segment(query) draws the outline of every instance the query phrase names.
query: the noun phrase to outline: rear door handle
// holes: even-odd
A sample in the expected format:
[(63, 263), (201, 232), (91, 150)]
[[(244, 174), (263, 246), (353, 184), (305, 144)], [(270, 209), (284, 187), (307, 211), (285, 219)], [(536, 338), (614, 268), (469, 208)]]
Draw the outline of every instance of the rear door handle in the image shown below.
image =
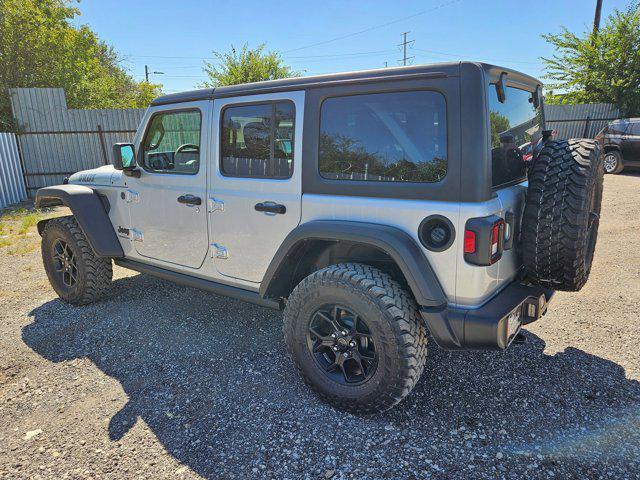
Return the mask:
[(182, 195), (177, 198), (177, 201), (180, 203), (190, 205), (201, 205), (203, 200), (199, 197), (189, 194), (186, 195)]
[(286, 206), (281, 204), (277, 204), (272, 202), (260, 202), (255, 205), (255, 210), (261, 212), (276, 214), (286, 214)]

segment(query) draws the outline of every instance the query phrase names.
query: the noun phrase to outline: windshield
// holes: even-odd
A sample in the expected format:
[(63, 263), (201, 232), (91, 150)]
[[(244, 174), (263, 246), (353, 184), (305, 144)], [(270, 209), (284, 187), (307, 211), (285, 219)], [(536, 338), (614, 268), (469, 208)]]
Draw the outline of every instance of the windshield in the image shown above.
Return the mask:
[(533, 147), (541, 139), (541, 130), (543, 125), (542, 108), (537, 109), (533, 106), (532, 93), (528, 91), (512, 87), (506, 87), (506, 98), (504, 103), (499, 103), (496, 89), (494, 84), (489, 84), (488, 88), (489, 110), (491, 133), (492, 181), (493, 187), (515, 183), (526, 179), (526, 163), (531, 159)]

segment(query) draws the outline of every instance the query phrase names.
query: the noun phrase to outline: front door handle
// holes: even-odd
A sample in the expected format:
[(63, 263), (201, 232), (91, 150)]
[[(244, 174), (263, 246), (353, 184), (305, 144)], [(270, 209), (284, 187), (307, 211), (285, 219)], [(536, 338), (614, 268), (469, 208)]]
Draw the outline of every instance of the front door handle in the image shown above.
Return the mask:
[(286, 206), (281, 204), (277, 204), (272, 202), (260, 202), (255, 205), (255, 210), (261, 212), (271, 213), (276, 214), (286, 214)]
[(203, 200), (199, 197), (189, 194), (185, 195), (182, 195), (177, 198), (177, 201), (180, 203), (190, 205), (201, 205), (202, 201)]

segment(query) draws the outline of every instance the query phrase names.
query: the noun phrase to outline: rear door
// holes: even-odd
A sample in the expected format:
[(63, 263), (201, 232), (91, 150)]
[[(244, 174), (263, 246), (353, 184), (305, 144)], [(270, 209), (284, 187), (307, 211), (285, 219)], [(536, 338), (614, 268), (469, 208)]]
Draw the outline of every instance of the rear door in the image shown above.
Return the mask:
[(136, 251), (141, 257), (190, 268), (199, 268), (206, 257), (208, 245), (206, 206), (206, 160), (208, 152), (204, 147), (208, 144), (206, 130), (202, 128), (211, 103), (205, 101), (167, 107), (152, 112), (137, 151), (141, 174), (139, 178), (127, 177), (131, 222), (131, 231), (129, 236), (133, 238)]
[(640, 120), (631, 120), (629, 127), (629, 131), (626, 140), (629, 153), (628, 159), (625, 155), (625, 161), (632, 162), (640, 162)]
[(214, 135), (216, 147), (212, 163), (208, 203), (211, 249), (217, 271), (222, 275), (251, 282), (260, 282), (272, 258), (286, 236), (299, 224), (301, 215), (301, 163), (304, 92), (287, 92), (275, 94), (257, 95), (215, 100), (213, 110)]

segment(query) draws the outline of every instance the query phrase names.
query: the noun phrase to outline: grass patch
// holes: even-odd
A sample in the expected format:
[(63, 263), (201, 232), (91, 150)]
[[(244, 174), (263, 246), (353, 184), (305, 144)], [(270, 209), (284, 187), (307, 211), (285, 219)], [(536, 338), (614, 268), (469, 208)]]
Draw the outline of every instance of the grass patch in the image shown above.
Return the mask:
[(23, 216), (22, 219), (21, 224), (18, 230), (18, 234), (25, 234), (41, 220), (42, 214), (33, 212), (35, 213), (29, 213)]
[(34, 251), (38, 248), (39, 244), (39, 236), (34, 236), (32, 237), (25, 237), (21, 238), (16, 241), (6, 250), (9, 255), (24, 255), (30, 253)]
[(38, 222), (43, 219), (57, 216), (60, 214), (54, 209), (38, 209), (22, 207), (18, 208), (5, 210), (0, 212), (0, 248), (7, 248), (6, 253), (13, 255), (20, 255), (32, 252), (37, 248), (40, 238), (35, 228)]

